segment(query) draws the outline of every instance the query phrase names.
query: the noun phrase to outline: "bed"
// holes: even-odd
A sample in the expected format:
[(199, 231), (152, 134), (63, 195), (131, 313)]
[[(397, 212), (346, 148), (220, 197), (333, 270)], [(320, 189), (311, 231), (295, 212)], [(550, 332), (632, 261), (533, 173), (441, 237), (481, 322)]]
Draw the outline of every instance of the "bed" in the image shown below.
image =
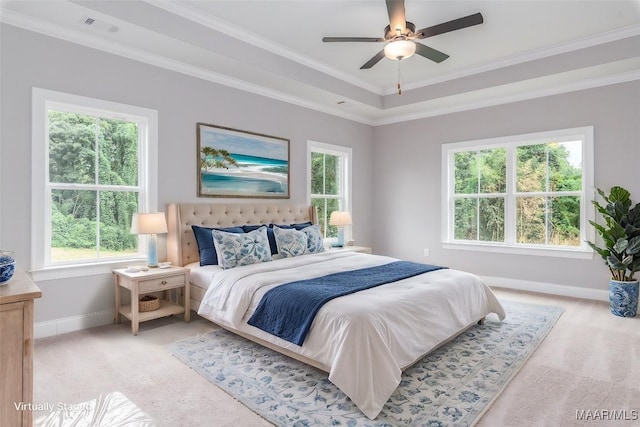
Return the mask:
[(198, 246), (191, 226), (219, 228), (264, 224), (317, 224), (315, 207), (306, 205), (248, 204), (170, 204), (167, 211), (168, 224), (167, 251), (168, 259), (173, 265), (188, 266), (191, 270), (191, 306), (203, 317), (239, 335), (327, 372), (330, 380), (348, 396), (368, 418), (374, 419), (400, 382), (401, 372), (427, 354), (494, 312), (502, 320), (505, 316), (504, 310), (491, 290), (476, 275), (452, 269), (442, 269), (409, 277), (330, 300), (319, 309), (303, 342), (299, 345), (252, 326), (249, 322), (265, 294), (285, 283), (301, 280), (318, 280), (328, 274), (348, 274), (352, 270), (385, 268), (402, 262), (391, 257), (336, 250), (331, 250), (226, 269), (216, 265), (199, 266)]

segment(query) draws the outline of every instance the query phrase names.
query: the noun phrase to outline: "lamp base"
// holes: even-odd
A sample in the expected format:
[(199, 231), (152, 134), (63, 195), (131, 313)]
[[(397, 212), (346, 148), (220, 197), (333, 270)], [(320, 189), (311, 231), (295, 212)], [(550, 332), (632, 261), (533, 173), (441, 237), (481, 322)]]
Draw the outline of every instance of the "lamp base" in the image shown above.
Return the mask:
[(344, 227), (340, 226), (338, 228), (338, 232), (337, 241), (332, 247), (340, 248), (344, 247)]
[(157, 247), (157, 234), (151, 234), (147, 236), (147, 267), (152, 268), (158, 268)]

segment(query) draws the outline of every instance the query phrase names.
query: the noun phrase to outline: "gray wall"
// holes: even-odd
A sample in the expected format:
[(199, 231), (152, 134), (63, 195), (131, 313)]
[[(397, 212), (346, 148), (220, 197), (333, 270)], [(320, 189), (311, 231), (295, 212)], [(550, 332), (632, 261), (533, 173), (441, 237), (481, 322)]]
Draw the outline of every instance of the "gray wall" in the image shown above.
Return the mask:
[[(31, 87), (38, 87), (154, 109), (159, 112), (159, 210), (171, 202), (222, 202), (230, 200), (197, 198), (196, 122), (203, 122), (282, 137), (290, 139), (291, 181), (291, 200), (276, 203), (306, 203), (306, 140), (353, 147), (353, 233), (359, 244), (371, 245), (373, 220), (370, 214), (372, 201), (371, 173), (373, 128), (368, 126), (198, 79), (106, 53), (2, 24), (0, 28), (1, 52), (1, 79), (0, 214), (0, 248), (14, 250), (19, 264), (23, 269), (30, 269), (31, 236)], [(72, 279), (38, 282), (44, 296), (36, 302), (36, 322), (45, 321), (113, 309), (113, 287), (111, 275), (98, 275)]]
[[(374, 250), (379, 253), (453, 267), (482, 275), (597, 289), (607, 289), (608, 273), (599, 256), (589, 260), (501, 254), (443, 249), (441, 242), (441, 146), (445, 143), (594, 125), (595, 187), (607, 189), (614, 185), (621, 185), (630, 190), (634, 201), (640, 201), (640, 81), (625, 83), (470, 111), (378, 127), (374, 131), (374, 230)], [(431, 254), (427, 259), (423, 255), (423, 248), (429, 248)]]

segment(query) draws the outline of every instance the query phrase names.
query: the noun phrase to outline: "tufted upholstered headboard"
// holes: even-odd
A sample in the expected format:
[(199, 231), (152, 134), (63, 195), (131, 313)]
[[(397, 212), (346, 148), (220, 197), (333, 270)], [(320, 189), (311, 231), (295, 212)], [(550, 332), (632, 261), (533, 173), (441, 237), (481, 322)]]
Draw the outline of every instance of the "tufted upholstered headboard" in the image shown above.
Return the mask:
[(318, 221), (315, 207), (311, 205), (265, 204), (210, 204), (206, 203), (196, 204), (168, 204), (167, 209), (168, 232), (167, 241), (167, 258), (173, 265), (182, 266), (199, 260), (198, 247), (191, 226), (195, 225), (212, 228), (219, 227), (241, 226), (251, 224), (289, 224), (309, 221), (316, 225)]

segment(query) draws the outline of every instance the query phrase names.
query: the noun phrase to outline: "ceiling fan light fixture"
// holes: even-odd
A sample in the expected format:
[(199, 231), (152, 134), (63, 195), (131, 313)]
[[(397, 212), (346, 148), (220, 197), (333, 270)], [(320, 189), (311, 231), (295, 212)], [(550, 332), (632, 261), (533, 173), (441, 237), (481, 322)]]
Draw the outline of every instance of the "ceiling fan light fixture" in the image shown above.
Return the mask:
[(416, 46), (415, 43), (409, 40), (397, 40), (389, 43), (385, 46), (384, 51), (385, 56), (390, 59), (395, 60), (400, 60), (408, 58), (414, 54), (416, 50)]

